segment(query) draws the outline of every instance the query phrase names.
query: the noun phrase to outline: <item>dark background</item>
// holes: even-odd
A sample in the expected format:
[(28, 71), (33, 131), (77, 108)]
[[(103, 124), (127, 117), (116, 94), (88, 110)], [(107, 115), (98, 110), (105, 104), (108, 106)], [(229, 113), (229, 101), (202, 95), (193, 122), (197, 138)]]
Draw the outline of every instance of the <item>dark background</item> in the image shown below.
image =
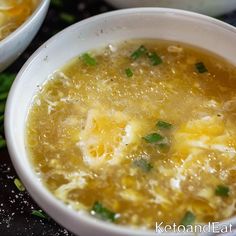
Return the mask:
[[(72, 236), (72, 234), (60, 226), (51, 219), (43, 219), (32, 215), (32, 210), (38, 210), (40, 209), (31, 198), (26, 191), (22, 192), (19, 191), (14, 184), (14, 180), (17, 176), (12, 165), (6, 149), (0, 151), (0, 236), (61, 236)], [(8, 72), (17, 73), (28, 58), (39, 46), (56, 33), (71, 24), (94, 15), (112, 10), (113, 8), (101, 0), (53, 0), (45, 21), (42, 27), (36, 37), (28, 48), (23, 54), (7, 71)], [(220, 19), (236, 26), (236, 12), (233, 12), (225, 16), (219, 16)]]

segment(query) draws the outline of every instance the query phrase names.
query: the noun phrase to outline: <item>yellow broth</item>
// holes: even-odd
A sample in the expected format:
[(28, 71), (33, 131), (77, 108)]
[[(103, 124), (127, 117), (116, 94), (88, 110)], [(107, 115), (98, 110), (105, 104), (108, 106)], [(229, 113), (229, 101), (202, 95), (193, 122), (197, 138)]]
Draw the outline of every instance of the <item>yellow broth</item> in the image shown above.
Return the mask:
[[(59, 199), (78, 210), (84, 209), (97, 216), (94, 206), (96, 202), (110, 212), (116, 213), (114, 223), (139, 227), (153, 228), (156, 222), (164, 222), (164, 224), (183, 224), (185, 213), (190, 212), (194, 219), (192, 223), (200, 222), (219, 221), (235, 215), (236, 191), (236, 82), (236, 68), (221, 58), (201, 49), (175, 42), (148, 40), (134, 40), (115, 45), (109, 45), (105, 48), (79, 56), (64, 67), (55, 72), (34, 99), (27, 121), (27, 146), (36, 171), (49, 190)], [(145, 49), (136, 59), (134, 53), (143, 44)]]
[(40, 0), (1, 0), (0, 5), (0, 40), (4, 39), (6, 37), (12, 32), (16, 29), (32, 14), (36, 7), (39, 1)]

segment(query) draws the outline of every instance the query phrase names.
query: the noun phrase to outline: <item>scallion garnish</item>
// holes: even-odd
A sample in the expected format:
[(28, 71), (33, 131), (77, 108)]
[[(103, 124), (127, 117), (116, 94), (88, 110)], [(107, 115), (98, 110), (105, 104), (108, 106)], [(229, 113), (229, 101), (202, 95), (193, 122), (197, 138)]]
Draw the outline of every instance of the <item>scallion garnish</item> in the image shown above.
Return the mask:
[(93, 215), (96, 216), (96, 217), (106, 221), (115, 222), (116, 218), (116, 213), (115, 213), (110, 210), (106, 208), (99, 202), (95, 202), (90, 212), (92, 216)]
[(198, 62), (200, 63), (196, 63), (195, 66), (198, 73), (203, 73), (208, 72), (208, 70), (204, 64), (203, 62)]
[(22, 192), (23, 191), (25, 191), (25, 188), (21, 181), (17, 178), (15, 178), (14, 181), (14, 183), (18, 190)]
[(129, 78), (133, 76), (133, 73), (131, 69), (130, 68), (126, 68), (128, 69), (125, 69), (125, 74), (126, 72), (127, 77), (129, 77)]
[(192, 212), (188, 211), (187, 211), (184, 216), (180, 223), (180, 225), (186, 226), (186, 227), (193, 224), (196, 218), (196, 217)]
[(51, 0), (51, 4), (57, 7), (63, 7), (63, 2), (62, 1), (64, 0)]
[(49, 217), (41, 210), (33, 210), (31, 214), (40, 218), (41, 218), (49, 220)]
[(0, 124), (0, 133), (3, 133), (4, 129), (4, 128), (3, 124)]
[(8, 96), (8, 92), (4, 92), (0, 94), (0, 102), (2, 100), (6, 100), (7, 96)]
[(74, 23), (76, 19), (74, 15), (66, 13), (67, 12), (62, 12), (59, 16), (61, 20), (69, 24), (70, 24)]
[(173, 125), (164, 121), (160, 121), (162, 120), (158, 121), (156, 125), (158, 127), (156, 128), (165, 129), (170, 129), (172, 126)]
[(153, 167), (147, 160), (142, 158), (143, 159), (134, 160), (134, 163), (133, 161), (134, 166), (138, 167), (144, 171), (147, 172), (149, 172)]
[(6, 142), (0, 134), (0, 149), (6, 147)]
[(0, 94), (2, 94), (8, 92), (15, 78), (15, 75), (13, 74), (4, 73), (0, 74)]
[(139, 58), (147, 52), (147, 50), (145, 46), (141, 45), (140, 47), (131, 54), (131, 58), (134, 60), (138, 59)]
[(157, 133), (154, 133), (150, 134), (142, 138), (148, 143), (156, 143), (160, 142), (164, 140), (164, 137), (161, 135)]
[(1, 103), (0, 101), (0, 115), (4, 114), (5, 106), (5, 102), (3, 102)]
[(224, 197), (228, 197), (229, 195), (229, 190), (230, 192), (229, 187), (222, 185), (218, 185), (215, 190), (215, 194), (218, 196)]
[(163, 62), (160, 56), (156, 54), (158, 53), (155, 52), (148, 52), (147, 54), (153, 66), (161, 64)]
[(96, 58), (94, 58), (88, 53), (84, 53), (82, 56), (82, 58), (85, 63), (86, 64), (90, 66), (94, 66), (98, 64), (97, 63), (95, 59)]

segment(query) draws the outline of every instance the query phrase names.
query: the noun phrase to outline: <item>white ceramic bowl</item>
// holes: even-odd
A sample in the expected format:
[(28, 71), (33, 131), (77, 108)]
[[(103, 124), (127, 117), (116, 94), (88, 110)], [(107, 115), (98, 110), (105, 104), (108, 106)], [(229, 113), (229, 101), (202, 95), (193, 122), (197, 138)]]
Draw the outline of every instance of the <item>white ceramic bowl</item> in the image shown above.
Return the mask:
[[(49, 40), (35, 52), (24, 66), (18, 75), (11, 89), (7, 103), (5, 117), (5, 129), (8, 148), (12, 161), (19, 176), (25, 185), (28, 191), (38, 204), (54, 219), (62, 225), (77, 235), (84, 236), (118, 236), (139, 235), (152, 236), (157, 235), (154, 230), (148, 231), (136, 230), (107, 223), (96, 219), (84, 212), (77, 212), (65, 205), (54, 197), (44, 186), (37, 177), (30, 163), (26, 149), (25, 136), (25, 128), (27, 115), (31, 105), (33, 97), (39, 90), (38, 86), (43, 84), (50, 74), (63, 65), (72, 58), (88, 50), (101, 47), (110, 43), (118, 42), (123, 40), (139, 38), (146, 38), (174, 40), (194, 45), (209, 50), (222, 56), (236, 65), (236, 49), (235, 45), (236, 37), (236, 29), (233, 27), (215, 19), (194, 13), (179, 10), (155, 8), (139, 8), (116, 11), (104, 14), (94, 17), (78, 23), (66, 29)], [(232, 223), (236, 224), (236, 219), (232, 218)]]
[(234, 0), (105, 0), (109, 3), (114, 6), (118, 8), (142, 7), (164, 7), (181, 9), (193, 11), (213, 16), (215, 16), (226, 13), (232, 11), (236, 8), (236, 1)]
[(8, 36), (4, 39), (0, 41), (0, 72), (2, 71), (13, 62), (17, 59), (30, 43), (38, 31), (46, 15), (49, 6), (50, 0), (42, 0), (42, 1), (38, 6), (34, 12), (24, 23)]

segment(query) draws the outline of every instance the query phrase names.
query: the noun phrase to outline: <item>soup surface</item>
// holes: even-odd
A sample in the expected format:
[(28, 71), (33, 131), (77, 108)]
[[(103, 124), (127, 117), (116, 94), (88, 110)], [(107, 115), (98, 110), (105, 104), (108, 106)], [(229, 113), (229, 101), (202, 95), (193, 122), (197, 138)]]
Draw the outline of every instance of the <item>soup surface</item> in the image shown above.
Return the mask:
[(35, 9), (39, 1), (40, 0), (1, 0), (0, 3), (0, 40), (4, 39), (6, 37), (12, 32), (20, 26), (32, 13)]
[(235, 215), (236, 191), (236, 68), (217, 56), (200, 49), (174, 42), (149, 40), (134, 40), (115, 45), (109, 45), (103, 49), (83, 54), (53, 74), (34, 99), (28, 118), (26, 133), (27, 145), (36, 171), (49, 190), (59, 199), (77, 209), (85, 209), (96, 217), (120, 224), (138, 227), (153, 228), (156, 222), (164, 222), (164, 224), (193, 224), (199, 222), (219, 221)]

